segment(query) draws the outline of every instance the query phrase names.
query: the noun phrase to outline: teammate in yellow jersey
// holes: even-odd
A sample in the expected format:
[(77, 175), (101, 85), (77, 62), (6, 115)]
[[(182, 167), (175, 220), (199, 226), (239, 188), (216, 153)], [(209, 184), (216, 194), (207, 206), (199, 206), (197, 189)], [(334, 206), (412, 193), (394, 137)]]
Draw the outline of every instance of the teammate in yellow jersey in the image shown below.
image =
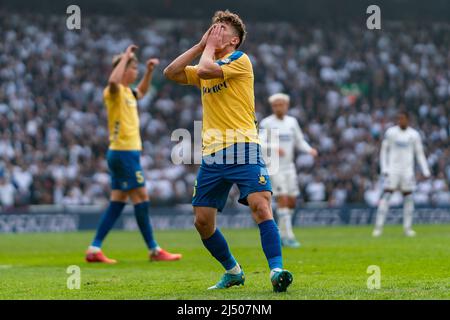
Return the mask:
[(140, 155), (142, 147), (139, 129), (139, 120), (137, 100), (145, 96), (149, 88), (154, 68), (159, 63), (159, 59), (151, 59), (147, 61), (145, 75), (134, 91), (129, 86), (136, 81), (138, 74), (138, 62), (134, 53), (138, 47), (131, 44), (123, 54), (113, 57), (113, 70), (108, 81), (108, 85), (104, 91), (104, 101), (107, 108), (110, 146), (107, 155), (107, 161), (111, 176), (111, 194), (109, 207), (102, 217), (94, 239), (88, 249), (85, 258), (87, 262), (116, 263), (116, 260), (110, 259), (105, 256), (101, 249), (102, 242), (120, 215), (129, 198), (134, 205), (135, 216), (139, 228), (150, 252), (149, 257), (151, 261), (172, 261), (181, 259), (181, 254), (172, 254), (160, 248), (153, 237), (153, 233), (148, 213), (149, 199), (145, 184), (145, 178), (140, 163)]
[[(292, 274), (283, 269), (280, 236), (277, 226), (273, 219), (271, 204), (271, 184), (266, 167), (261, 155), (255, 116), (254, 97), (254, 77), (251, 61), (245, 53), (237, 50), (244, 40), (246, 33), (244, 24), (239, 16), (228, 11), (217, 11), (212, 20), (212, 25), (202, 38), (200, 42), (175, 59), (163, 72), (167, 78), (181, 84), (197, 86), (200, 90), (203, 108), (203, 128), (202, 132), (203, 154), (202, 163), (198, 173), (192, 202), (195, 215), (195, 225), (206, 248), (222, 265), (226, 271), (220, 281), (209, 289), (221, 289), (244, 284), (245, 279), (243, 271), (229, 250), (226, 240), (215, 224), (217, 212), (223, 209), (231, 187), (235, 182), (240, 190), (240, 203), (250, 206), (252, 215), (260, 230), (261, 242), (271, 271), (270, 276), (274, 291), (279, 292), (285, 291), (292, 281)], [(190, 65), (199, 56), (200, 62), (194, 66)]]

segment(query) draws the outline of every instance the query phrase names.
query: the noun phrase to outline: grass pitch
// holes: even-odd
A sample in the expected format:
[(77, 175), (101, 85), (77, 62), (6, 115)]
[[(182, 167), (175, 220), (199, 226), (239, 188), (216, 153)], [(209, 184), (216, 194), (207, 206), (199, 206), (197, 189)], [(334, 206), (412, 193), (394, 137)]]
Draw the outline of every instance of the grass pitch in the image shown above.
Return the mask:
[[(195, 230), (177, 231), (156, 231), (157, 240), (164, 248), (183, 253), (183, 261), (167, 263), (148, 263), (146, 249), (139, 233), (113, 231), (105, 241), (104, 251), (108, 256), (120, 260), (117, 265), (88, 264), (84, 262), (84, 252), (92, 237), (94, 232), (39, 234), (0, 234), (0, 299), (256, 299), (450, 299), (450, 225), (416, 226), (417, 238), (404, 238), (400, 226), (388, 226), (383, 237), (376, 239), (371, 238), (371, 227), (315, 227), (296, 229), (296, 233), (302, 244), (301, 249), (287, 249), (283, 251), (285, 267), (294, 274), (294, 281), (287, 293), (273, 294), (269, 280), (267, 264), (261, 248), (257, 229), (235, 230), (223, 230), (234, 255), (247, 273), (245, 287), (235, 287), (220, 291), (206, 291), (207, 287), (217, 282), (223, 271), (221, 267), (203, 247)], [(78, 265), (81, 269), (81, 288), (72, 290), (67, 289), (67, 268), (71, 265)], [(368, 265), (378, 265), (381, 270), (381, 288), (372, 290), (367, 289)]]

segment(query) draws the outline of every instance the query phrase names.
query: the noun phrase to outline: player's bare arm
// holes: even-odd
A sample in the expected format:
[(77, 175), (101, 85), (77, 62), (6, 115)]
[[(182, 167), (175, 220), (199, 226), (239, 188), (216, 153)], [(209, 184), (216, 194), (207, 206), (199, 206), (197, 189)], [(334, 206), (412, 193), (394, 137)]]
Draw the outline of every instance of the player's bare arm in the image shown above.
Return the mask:
[(135, 45), (130, 45), (126, 50), (123, 56), (118, 64), (113, 70), (109, 78), (108, 83), (109, 90), (111, 94), (118, 92), (120, 83), (121, 83), (124, 74), (129, 60), (131, 59), (138, 47)]
[(224, 50), (223, 39), (223, 33), (226, 26), (217, 24), (214, 25), (208, 38), (199, 63), (197, 71), (197, 75), (202, 79), (208, 79), (223, 78), (223, 72), (220, 66), (215, 63), (215, 52)]
[(187, 78), (184, 70), (186, 66), (192, 63), (192, 61), (199, 57), (202, 53), (205, 48), (208, 36), (213, 27), (210, 27), (205, 33), (199, 43), (198, 43), (188, 50), (179, 56), (167, 66), (164, 70), (164, 76), (168, 79), (180, 84), (187, 84)]
[(154, 69), (160, 63), (159, 59), (153, 58), (146, 61), (146, 70), (144, 75), (142, 79), (138, 85), (136, 91), (137, 89), (137, 98), (140, 99), (145, 96), (148, 91), (151, 82)]
[(314, 157), (318, 157), (318, 153), (317, 149), (313, 148), (312, 148), (309, 153), (310, 155)]

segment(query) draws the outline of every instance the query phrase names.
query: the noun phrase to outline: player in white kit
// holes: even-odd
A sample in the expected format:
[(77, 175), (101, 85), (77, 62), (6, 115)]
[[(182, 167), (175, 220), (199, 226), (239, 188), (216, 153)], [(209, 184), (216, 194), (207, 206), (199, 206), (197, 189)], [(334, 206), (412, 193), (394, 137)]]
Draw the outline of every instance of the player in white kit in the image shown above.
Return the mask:
[[(272, 115), (262, 120), (259, 126), (260, 130), (260, 140), (263, 148), (271, 149), (270, 152), (278, 152), (279, 160), (277, 168), (274, 168), (273, 163), (269, 161), (267, 163), (272, 186), (273, 194), (277, 202), (278, 225), (280, 230), (282, 245), (289, 247), (299, 247), (300, 243), (296, 239), (292, 229), (292, 218), (296, 203), (296, 198), (299, 194), (299, 190), (296, 170), (294, 162), (294, 153), (295, 149), (308, 153), (315, 157), (318, 155), (317, 150), (311, 147), (305, 140), (301, 129), (297, 121), (294, 117), (287, 115), (290, 101), (290, 97), (285, 94), (280, 93), (270, 96), (268, 100), (271, 105), (273, 113)], [(276, 143), (271, 142), (269, 138), (271, 129), (277, 135)]]
[(373, 235), (375, 238), (382, 234), (384, 222), (389, 209), (389, 203), (392, 193), (397, 190), (401, 191), (403, 195), (403, 224), (405, 235), (411, 237), (415, 236), (415, 232), (412, 227), (414, 207), (414, 203), (412, 194), (415, 188), (415, 181), (414, 166), (416, 158), (421, 168), (423, 176), (427, 178), (431, 175), (424, 152), (420, 134), (414, 129), (409, 126), (409, 118), (407, 112), (400, 112), (398, 116), (398, 125), (390, 128), (386, 132), (381, 148), (380, 159), (381, 173), (384, 177), (384, 191), (379, 203)]

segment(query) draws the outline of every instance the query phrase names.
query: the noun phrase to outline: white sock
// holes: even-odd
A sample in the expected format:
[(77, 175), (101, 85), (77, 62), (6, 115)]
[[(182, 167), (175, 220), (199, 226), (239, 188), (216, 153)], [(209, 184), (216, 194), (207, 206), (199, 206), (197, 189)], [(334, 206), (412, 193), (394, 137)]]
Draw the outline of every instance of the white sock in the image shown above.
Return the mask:
[(157, 255), (161, 249), (158, 245), (156, 248), (152, 249), (149, 250), (151, 255)]
[(280, 236), (283, 240), (284, 239), (288, 238), (288, 226), (290, 219), (289, 210), (291, 209), (287, 208), (280, 208), (277, 210), (278, 218), (278, 225), (280, 232)]
[(404, 217), (403, 218), (403, 222), (404, 230), (407, 231), (411, 230), (412, 228), (413, 219), (414, 205), (412, 194), (411, 194), (404, 197), (404, 202), (403, 213)]
[(275, 273), (276, 272), (280, 272), (283, 270), (280, 268), (275, 268), (271, 270), (270, 273), (270, 278), (272, 278)]
[(384, 194), (380, 200), (377, 212), (376, 218), (375, 229), (378, 230), (382, 230), (382, 229), (384, 225), (385, 219), (389, 209), (389, 202), (391, 195), (391, 193), (384, 193)]
[(93, 246), (89, 246), (88, 249), (89, 252), (96, 253), (101, 251), (101, 248), (99, 247)]
[(236, 275), (242, 272), (240, 265), (237, 262), (235, 266), (232, 269), (225, 271), (230, 274)]
[(293, 231), (292, 220), (293, 215), (294, 211), (294, 209), (288, 209), (288, 217), (286, 221), (286, 223), (287, 235), (289, 239), (295, 239), (295, 236)]

